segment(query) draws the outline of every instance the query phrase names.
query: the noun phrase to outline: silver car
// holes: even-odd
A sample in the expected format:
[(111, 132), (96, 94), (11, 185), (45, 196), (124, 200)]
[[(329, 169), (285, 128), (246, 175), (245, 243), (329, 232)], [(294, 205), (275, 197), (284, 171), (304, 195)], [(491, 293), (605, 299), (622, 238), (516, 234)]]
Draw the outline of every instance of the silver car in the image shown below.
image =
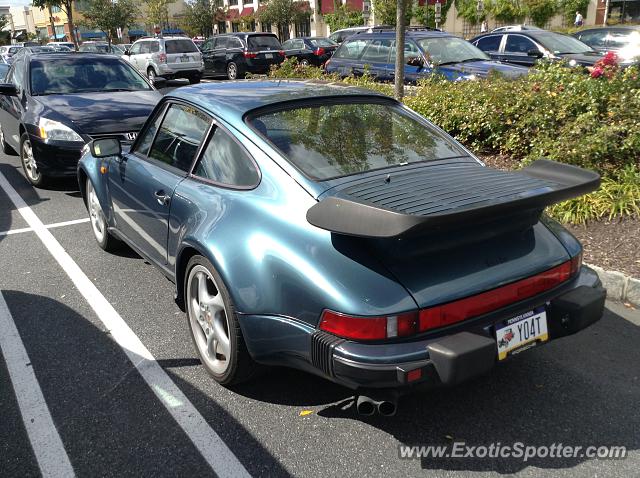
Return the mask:
[(128, 60), (136, 69), (147, 76), (152, 83), (157, 75), (167, 79), (182, 78), (187, 78), (191, 84), (200, 82), (204, 67), (201, 52), (191, 39), (183, 37), (164, 37), (162, 38), (143, 38), (133, 43), (130, 49), (125, 52), (124, 59)]

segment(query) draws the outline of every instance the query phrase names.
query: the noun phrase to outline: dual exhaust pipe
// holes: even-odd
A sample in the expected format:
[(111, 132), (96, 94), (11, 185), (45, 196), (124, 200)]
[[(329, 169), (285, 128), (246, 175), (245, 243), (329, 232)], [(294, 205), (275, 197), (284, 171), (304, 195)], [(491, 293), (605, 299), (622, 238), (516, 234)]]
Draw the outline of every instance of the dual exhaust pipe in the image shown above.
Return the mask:
[(397, 411), (398, 397), (398, 393), (395, 391), (383, 391), (385, 392), (380, 392), (365, 394), (361, 394), (357, 396), (356, 405), (356, 409), (359, 415), (366, 416), (370, 416), (376, 413), (380, 414), (381, 416), (390, 417), (395, 415)]

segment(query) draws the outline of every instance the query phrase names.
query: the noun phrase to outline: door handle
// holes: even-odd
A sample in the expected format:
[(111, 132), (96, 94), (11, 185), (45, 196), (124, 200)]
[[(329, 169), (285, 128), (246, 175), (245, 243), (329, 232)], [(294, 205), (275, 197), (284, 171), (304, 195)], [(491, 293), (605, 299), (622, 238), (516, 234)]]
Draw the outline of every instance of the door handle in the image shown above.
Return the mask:
[(170, 200), (170, 196), (166, 195), (167, 194), (163, 190), (159, 190), (154, 192), (154, 195), (157, 201), (160, 205), (165, 205), (169, 204)]

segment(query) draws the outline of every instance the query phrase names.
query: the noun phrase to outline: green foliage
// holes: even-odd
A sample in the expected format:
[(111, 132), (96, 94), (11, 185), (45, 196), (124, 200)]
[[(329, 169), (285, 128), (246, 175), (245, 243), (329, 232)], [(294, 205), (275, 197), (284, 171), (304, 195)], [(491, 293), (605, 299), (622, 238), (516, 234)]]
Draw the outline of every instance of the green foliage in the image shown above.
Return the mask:
[[(564, 222), (582, 223), (592, 219), (640, 215), (640, 115), (640, 68), (632, 67), (595, 79), (578, 69), (556, 64), (542, 65), (525, 77), (511, 81), (499, 75), (491, 75), (487, 80), (451, 82), (436, 77), (421, 81), (404, 99), (404, 103), (442, 128), (472, 150), (493, 154), (500, 153), (520, 160), (523, 165), (542, 157), (595, 170), (603, 176), (601, 188), (592, 194), (550, 207), (551, 215)], [(321, 68), (299, 68), (291, 58), (279, 69), (272, 70), (269, 76), (292, 78), (323, 78), (338, 82), (338, 77), (323, 76)], [(362, 77), (343, 79), (344, 83), (372, 89), (388, 95), (393, 93), (392, 85), (375, 82), (366, 74)]]
[(498, 21), (506, 23), (514, 23), (523, 20), (526, 15), (525, 11), (520, 0), (491, 0), (486, 2), (486, 8), (491, 15)]
[(303, 19), (310, 15), (309, 11), (305, 7), (305, 3), (301, 1), (287, 0), (269, 0), (264, 9), (256, 14), (256, 18), (261, 22), (274, 24), (280, 26), (280, 27), (289, 25)]
[[(217, 7), (216, 3), (209, 0), (191, 0), (185, 4), (185, 10), (181, 18), (181, 28), (187, 32), (192, 36), (202, 36), (207, 37), (211, 35), (213, 31), (213, 24), (217, 21), (216, 17), (221, 15), (221, 8)], [(222, 11), (222, 16), (225, 14)]]
[(523, 5), (526, 16), (528, 16), (536, 26), (544, 27), (550, 19), (558, 13), (560, 6), (557, 0), (523, 0)]
[[(376, 23), (385, 25), (396, 26), (397, 0), (372, 0), (373, 8), (375, 15)], [(412, 15), (411, 0), (405, 0), (405, 25), (409, 25)]]
[(134, 24), (139, 13), (135, 0), (118, 0), (118, 2), (113, 2), (110, 0), (90, 0), (88, 9), (83, 12), (83, 19), (82, 23), (89, 28), (99, 29), (107, 35), (107, 40), (110, 44), (115, 35), (118, 28), (124, 29), (130, 27)]
[[(416, 5), (413, 10), (413, 18), (421, 25), (435, 28), (435, 6), (433, 5), (426, 4), (423, 6)], [(440, 25), (443, 25), (446, 21), (447, 12), (453, 4), (455, 0), (446, 0), (441, 3), (441, 18)]]
[(479, 23), (486, 19), (487, 13), (486, 9), (479, 13), (477, 9), (478, 5), (477, 0), (453, 0), (459, 17), (469, 22), (474, 25)]
[(4, 30), (4, 29), (9, 23), (9, 22), (6, 15), (0, 15), (0, 31)]
[(580, 12), (586, 19), (587, 10), (590, 2), (590, 0), (560, 0), (560, 10), (564, 17), (566, 25), (573, 25), (576, 13), (576, 12)]
[(347, 4), (342, 4), (335, 9), (334, 13), (324, 14), (323, 18), (325, 22), (330, 28), (332, 32), (340, 29), (364, 25), (364, 21), (362, 11), (354, 10)]
[(146, 7), (145, 14), (147, 23), (151, 25), (160, 25), (166, 22), (168, 18), (168, 5), (176, 0), (142, 0)]

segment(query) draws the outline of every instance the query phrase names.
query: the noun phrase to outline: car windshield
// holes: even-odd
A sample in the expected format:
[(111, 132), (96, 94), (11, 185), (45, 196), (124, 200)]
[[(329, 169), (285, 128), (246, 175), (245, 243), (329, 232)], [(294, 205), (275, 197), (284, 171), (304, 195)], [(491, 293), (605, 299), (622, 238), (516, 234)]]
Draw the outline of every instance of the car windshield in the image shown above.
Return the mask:
[(312, 45), (316, 47), (334, 47), (339, 45), (335, 42), (327, 38), (310, 38), (309, 40)]
[(36, 46), (38, 47), (29, 47), (30, 51), (33, 53), (41, 53), (54, 52), (55, 50), (54, 48), (41, 46)]
[(477, 60), (488, 60), (489, 58), (486, 54), (467, 41), (454, 37), (435, 37), (431, 38), (424, 38), (418, 41), (419, 44), (425, 52), (429, 61), (438, 65), (442, 65)]
[(31, 61), (30, 69), (30, 78), (32, 95), (68, 94), (90, 92), (135, 91), (149, 90), (151, 89), (144, 79), (129, 65), (116, 58), (107, 57), (98, 59), (94, 58), (77, 57), (75, 58), (57, 58), (53, 61), (41, 59)]
[(171, 54), (188, 53), (199, 52), (197, 47), (192, 40), (188, 39), (182, 40), (167, 40), (165, 43), (166, 54)]
[(281, 44), (275, 36), (271, 35), (253, 35), (248, 37), (248, 47), (252, 49), (274, 49), (278, 50), (281, 48)]
[(361, 103), (348, 103), (338, 101), (314, 105), (305, 105), (267, 113), (249, 119), (249, 124), (283, 153), (290, 162), (313, 179), (322, 180), (386, 167), (453, 157), (467, 156), (466, 152), (435, 129), (411, 116), (396, 104), (384, 100), (379, 102)]
[(569, 54), (590, 52), (594, 51), (591, 47), (573, 37), (552, 32), (537, 33), (534, 38), (548, 50), (555, 54)]

